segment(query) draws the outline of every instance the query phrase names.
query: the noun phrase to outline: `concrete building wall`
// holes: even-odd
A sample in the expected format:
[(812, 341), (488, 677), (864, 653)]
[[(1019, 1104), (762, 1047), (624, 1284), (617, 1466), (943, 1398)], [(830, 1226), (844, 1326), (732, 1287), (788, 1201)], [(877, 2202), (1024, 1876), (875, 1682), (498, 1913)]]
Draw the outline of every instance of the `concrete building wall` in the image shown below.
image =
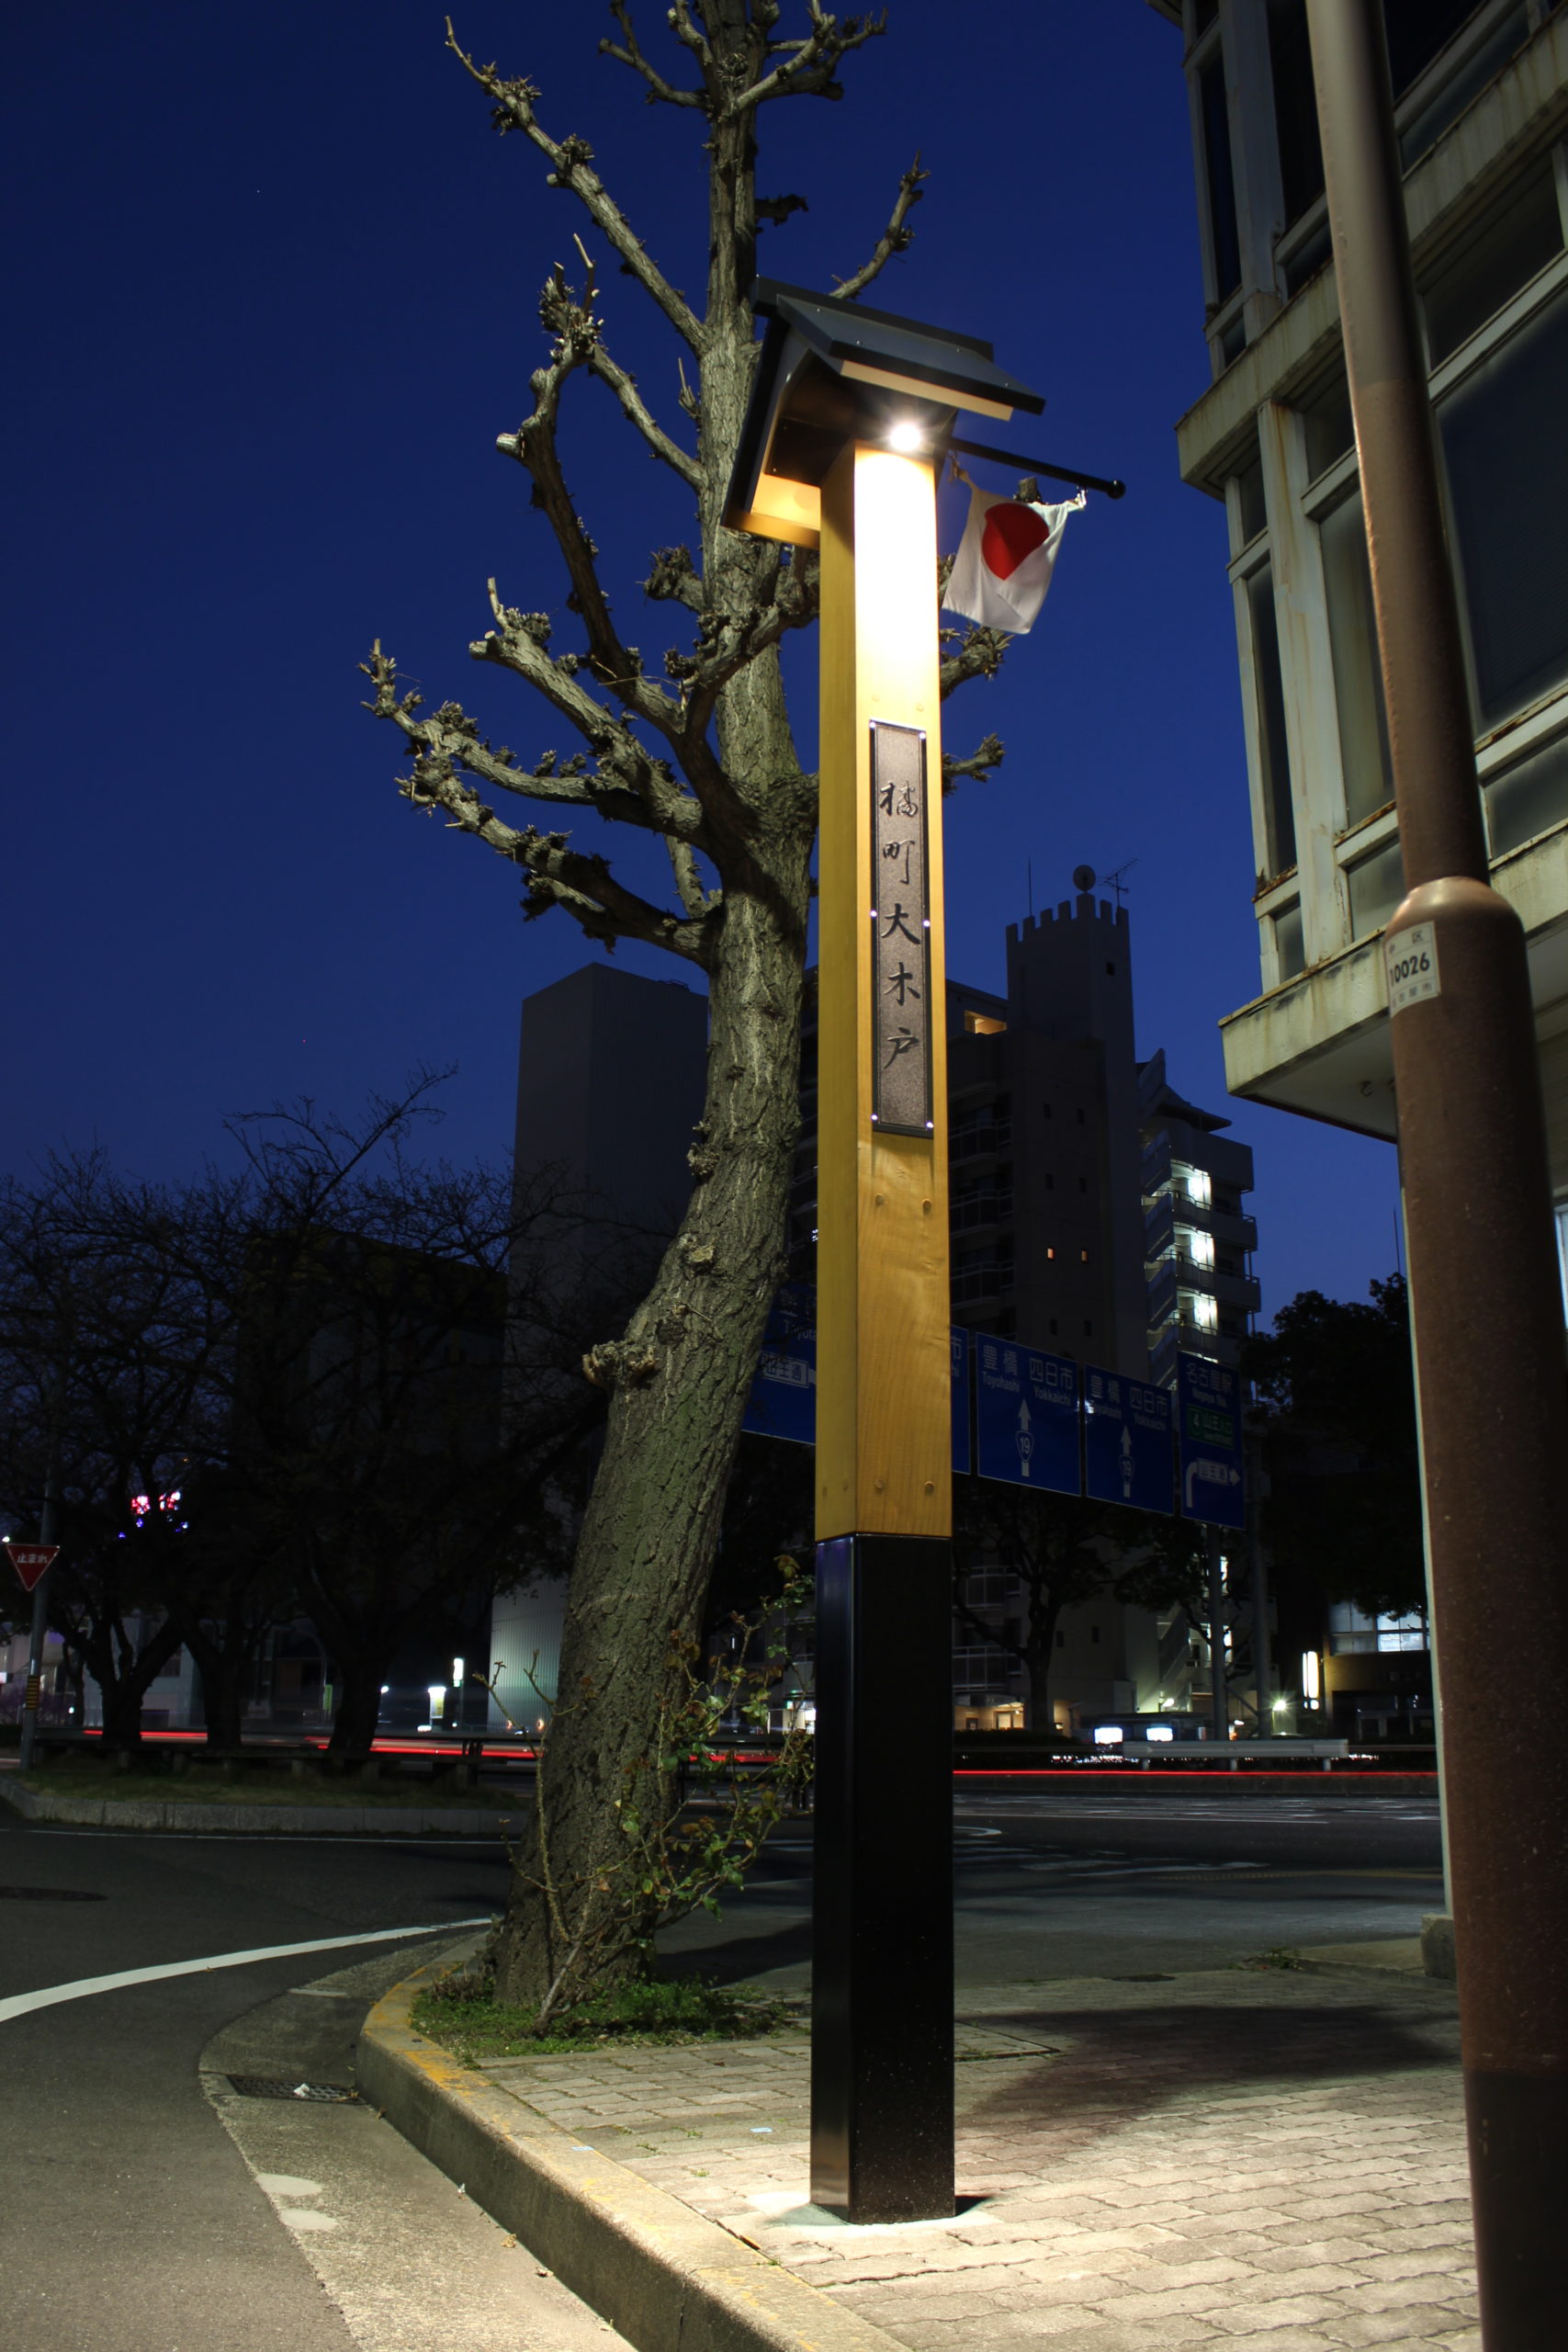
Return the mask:
[[(1404, 891), (1351, 424), (1315, 130), (1303, 0), (1154, 0), (1181, 32), (1195, 149), (1211, 382), (1178, 426), (1182, 476), (1227, 508), (1256, 869), (1261, 992), (1222, 1024), (1230, 1091), (1392, 1140), (1395, 1122), (1381, 937)], [(1558, 1204), (1568, 1204), (1568, 12), (1546, 0), (1386, 0), (1412, 244), (1452, 547), (1457, 560), (1480, 786), (1494, 881), (1526, 927)]]

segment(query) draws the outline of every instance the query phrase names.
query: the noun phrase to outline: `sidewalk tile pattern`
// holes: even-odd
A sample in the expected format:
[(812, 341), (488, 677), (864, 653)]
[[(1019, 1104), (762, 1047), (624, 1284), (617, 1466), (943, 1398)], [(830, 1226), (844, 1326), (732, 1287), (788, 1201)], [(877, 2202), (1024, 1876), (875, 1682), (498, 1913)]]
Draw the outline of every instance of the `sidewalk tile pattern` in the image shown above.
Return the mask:
[(1079, 1980), (996, 1987), (966, 1997), (958, 2036), (958, 2216), (940, 2223), (851, 2230), (808, 2205), (808, 2041), (803, 2027), (762, 2042), (497, 2062), (486, 2072), (534, 2112), (644, 2176), (919, 2352), (1141, 2352), (1198, 2345), (1236, 2352), (1479, 2352), (1453, 1989), (1423, 1982), (1255, 1970), (1191, 1974), (1162, 1982)]

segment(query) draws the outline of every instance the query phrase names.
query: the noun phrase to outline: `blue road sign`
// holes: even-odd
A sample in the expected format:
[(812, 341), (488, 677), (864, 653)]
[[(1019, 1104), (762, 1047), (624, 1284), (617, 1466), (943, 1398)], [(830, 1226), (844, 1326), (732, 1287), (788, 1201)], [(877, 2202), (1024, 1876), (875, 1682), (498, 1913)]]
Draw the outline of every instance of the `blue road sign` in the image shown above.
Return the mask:
[(1168, 1392), (1087, 1363), (1084, 1367), (1085, 1491), (1090, 1498), (1168, 1515), (1174, 1511), (1173, 1402)]
[(772, 1309), (742, 1426), (746, 1431), (813, 1446), (816, 1433), (816, 1345), (815, 1296), (813, 1285), (787, 1284), (779, 1294)]
[(970, 1430), (970, 1364), (969, 1334), (966, 1328), (951, 1329), (952, 1373), (952, 1446), (951, 1467), (953, 1475), (968, 1475), (972, 1465), (972, 1449)]
[(1239, 1530), (1245, 1526), (1245, 1493), (1243, 1480), (1240, 1385), (1236, 1372), (1203, 1358), (1184, 1353), (1179, 1356), (1178, 1384), (1180, 1498), (1182, 1515), (1227, 1529)]
[(1072, 1361), (1045, 1353), (1011, 1340), (975, 1334), (976, 1467), (979, 1476), (1045, 1490), (1077, 1495), (1081, 1492), (1078, 1422), (1078, 1368)]

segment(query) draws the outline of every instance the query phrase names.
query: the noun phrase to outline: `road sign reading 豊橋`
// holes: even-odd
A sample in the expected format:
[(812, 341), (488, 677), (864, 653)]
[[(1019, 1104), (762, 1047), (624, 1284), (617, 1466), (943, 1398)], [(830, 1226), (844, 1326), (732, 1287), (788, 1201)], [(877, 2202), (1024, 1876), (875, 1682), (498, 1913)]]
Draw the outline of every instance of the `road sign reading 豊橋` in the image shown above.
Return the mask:
[(1186, 1517), (1237, 1531), (1245, 1525), (1239, 1374), (1212, 1361), (1184, 1353), (1179, 1359), (1179, 1453), (1181, 1511)]
[(969, 1335), (966, 1328), (955, 1327), (951, 1329), (952, 1432), (951, 1469), (954, 1475), (968, 1475), (972, 1466), (972, 1450), (970, 1431), (970, 1367)]
[(746, 1431), (813, 1446), (816, 1434), (816, 1340), (815, 1295), (811, 1284), (788, 1284), (778, 1294), (769, 1317), (764, 1340), (742, 1424)]
[(1078, 1422), (1078, 1368), (1074, 1362), (1026, 1347), (1014, 1340), (975, 1334), (976, 1468), (979, 1476), (1053, 1492), (1081, 1493)]
[(1093, 1498), (1169, 1515), (1173, 1508), (1172, 1399), (1168, 1392), (1094, 1365), (1084, 1365), (1085, 1492)]

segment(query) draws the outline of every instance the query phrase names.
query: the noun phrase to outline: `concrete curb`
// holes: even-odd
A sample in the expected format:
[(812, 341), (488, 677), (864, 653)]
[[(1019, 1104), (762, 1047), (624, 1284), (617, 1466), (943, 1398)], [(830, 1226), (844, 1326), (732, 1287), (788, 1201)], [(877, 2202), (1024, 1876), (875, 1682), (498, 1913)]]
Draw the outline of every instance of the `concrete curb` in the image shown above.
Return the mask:
[(89, 1826), (164, 1831), (284, 1833), (398, 1837), (434, 1833), (503, 1839), (517, 1814), (491, 1814), (470, 1808), (268, 1805), (79, 1798), (38, 1792), (18, 1786), (9, 1775), (0, 1776), (0, 1801), (28, 1818)]
[(531, 2120), (516, 2100), (409, 2030), (411, 2004), (423, 1984), (452, 1961), (450, 1953), (405, 1980), (370, 2011), (358, 2040), (355, 2077), (361, 2098), (379, 2108), (406, 2137), (640, 2352), (908, 2352), (906, 2347), (641, 2177), (592, 2149), (577, 2145), (542, 2118)]

